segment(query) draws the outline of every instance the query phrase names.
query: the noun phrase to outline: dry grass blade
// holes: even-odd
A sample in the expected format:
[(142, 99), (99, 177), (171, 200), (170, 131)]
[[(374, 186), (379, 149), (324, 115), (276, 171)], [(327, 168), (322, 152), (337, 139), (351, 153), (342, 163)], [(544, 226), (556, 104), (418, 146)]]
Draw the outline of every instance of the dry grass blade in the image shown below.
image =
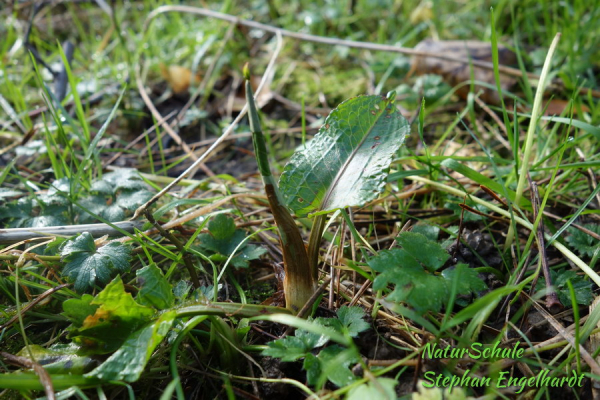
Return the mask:
[(567, 331), (556, 319), (535, 301), (524, 292), (521, 294), (527, 297), (527, 298), (544, 318), (551, 324), (553, 328), (557, 330), (561, 336), (565, 338), (572, 348), (579, 346), (579, 350), (582, 358), (589, 366), (593, 374), (600, 376), (600, 366), (596, 360), (589, 354), (582, 344), (576, 342), (571, 332)]
[[(243, 119), (248, 109), (247, 104), (240, 112), (236, 118), (216, 141), (189, 167), (177, 177), (177, 178), (135, 211), (132, 220), (137, 219), (149, 206), (153, 204), (161, 197), (175, 186), (200, 164), (204, 162), (208, 157), (231, 133), (239, 122)], [(270, 60), (262, 79), (256, 92), (255, 97), (259, 96), (273, 70), (277, 58), (283, 46), (283, 41), (281, 35), (277, 35), (277, 45)], [(146, 22), (158, 15), (156, 10), (149, 15)], [(148, 25), (145, 24), (146, 30)]]
[[(188, 6), (168, 5), (170, 6), (162, 6), (153, 11), (147, 18), (144, 31), (146, 29), (149, 22), (156, 16), (162, 13), (171, 12), (178, 12), (195, 14), (227, 21), (237, 24), (261, 30), (304, 41), (332, 45), (336, 45), (369, 50), (399, 53), (413, 56), (430, 57), (465, 64), (471, 64), (478, 67), (490, 70), (494, 68), (492, 63), (483, 61), (446, 55), (438, 53), (397, 46), (347, 40), (325, 37), (302, 33), (294, 32), (249, 20), (242, 19), (235, 16), (218, 12), (203, 8)], [(521, 70), (501, 65), (499, 69), (501, 73), (512, 76), (522, 77)], [(534, 80), (539, 78), (536, 74), (528, 74), (529, 78)]]
[(62, 284), (55, 287), (48, 289), (26, 305), (20, 309), (20, 312), (12, 317), (6, 322), (0, 326), (0, 331), (10, 326), (14, 323), (19, 320), (20, 316), (22, 316), (29, 310), (42, 301), (42, 300), (56, 292), (64, 288), (73, 285), (71, 284)]
[(136, 228), (140, 228), (143, 224), (142, 222), (130, 221), (122, 221), (109, 224), (93, 224), (73, 225), (45, 227), (4, 229), (0, 230), (0, 244), (13, 243), (40, 238), (48, 238), (54, 236), (70, 237), (83, 232), (88, 232), (94, 237), (100, 237), (105, 235), (116, 236), (122, 236), (122, 231), (133, 232)]

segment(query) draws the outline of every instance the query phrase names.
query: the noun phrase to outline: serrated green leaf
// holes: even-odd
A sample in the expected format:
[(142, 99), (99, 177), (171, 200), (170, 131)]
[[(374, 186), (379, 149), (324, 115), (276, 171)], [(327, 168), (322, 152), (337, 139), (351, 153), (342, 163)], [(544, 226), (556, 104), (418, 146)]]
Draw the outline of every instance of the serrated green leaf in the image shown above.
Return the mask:
[[(301, 329), (297, 329), (293, 336), (286, 336), (285, 338), (276, 340), (268, 343), (269, 348), (263, 351), (263, 355), (280, 358), (284, 361), (294, 361), (307, 355), (315, 348), (323, 346), (329, 341), (329, 337), (325, 334), (321, 334)], [(316, 320), (308, 321), (315, 325), (331, 326), (324, 321), (334, 319), (324, 318), (317, 318)]]
[(210, 257), (212, 261), (225, 262), (233, 252), (237, 249), (237, 253), (231, 262), (236, 268), (247, 268), (250, 260), (256, 259), (266, 252), (266, 250), (257, 246), (244, 244), (239, 248), (237, 247), (246, 237), (245, 231), (237, 230), (233, 219), (223, 214), (219, 214), (210, 221), (208, 229), (210, 233), (199, 235), (200, 247), (214, 253)]
[(396, 152), (402, 145), (405, 137), (409, 132), (408, 122), (396, 109), (392, 100), (381, 96), (360, 96), (343, 102), (327, 117), (323, 126), (317, 135), (309, 142), (304, 150), (295, 153), (285, 168), (279, 183), (282, 196), (287, 206), (300, 216), (317, 211), (328, 211), (349, 206), (361, 205), (377, 197), (385, 185), (389, 165)]
[(92, 183), (91, 188), (90, 188), (92, 192), (98, 192), (107, 195), (113, 195), (115, 191), (114, 186), (109, 182), (103, 179), (99, 180), (97, 180)]
[(63, 303), (64, 315), (70, 319), (73, 325), (69, 328), (71, 332), (70, 336), (78, 343), (82, 344), (89, 352), (103, 354), (115, 351), (131, 333), (150, 321), (156, 312), (152, 309), (141, 305), (134, 301), (130, 293), (125, 292), (121, 278), (117, 277), (91, 301), (91, 295), (84, 295), (81, 300), (70, 299)]
[(369, 399), (392, 400), (397, 399), (395, 388), (398, 382), (396, 380), (389, 378), (376, 378), (377, 383), (375, 384), (372, 380), (350, 390), (345, 400), (362, 400)]
[[(358, 358), (353, 350), (344, 348), (338, 345), (332, 345), (322, 350), (316, 357), (320, 363), (320, 370), (318, 375), (314, 374), (307, 374), (307, 380), (309, 384), (314, 385), (319, 384), (318, 380), (321, 374), (325, 375), (327, 379), (339, 387), (343, 387), (355, 381), (358, 378), (350, 371), (349, 366), (354, 363), (358, 362)], [(316, 370), (314, 366), (311, 369)]]
[(241, 230), (237, 230), (232, 235), (225, 238), (215, 238), (212, 233), (208, 234), (200, 234), (199, 237), (200, 242), (200, 246), (213, 252), (228, 256), (234, 251), (239, 243), (245, 238), (245, 234)]
[(141, 190), (124, 190), (119, 193), (116, 198), (116, 204), (122, 208), (132, 211), (143, 204), (150, 199), (153, 195), (150, 191), (146, 190)]
[(169, 283), (165, 278), (160, 269), (155, 264), (151, 264), (136, 272), (137, 280), (141, 288), (137, 296), (137, 300), (142, 304), (154, 307), (160, 310), (172, 307), (174, 303), (174, 298), (172, 286)]
[(219, 240), (228, 240), (232, 238), (236, 231), (236, 227), (233, 219), (228, 216), (224, 214), (217, 214), (209, 223), (208, 228), (213, 238)]
[(109, 381), (116, 380), (130, 382), (134, 382), (138, 380), (152, 354), (156, 348), (164, 338), (170, 329), (176, 316), (176, 311), (170, 311), (162, 314), (157, 320), (150, 323), (130, 335), (125, 341), (122, 346), (101, 365), (89, 373), (84, 376), (89, 377), (96, 377), (103, 380)]
[(362, 308), (356, 306), (350, 307), (346, 306), (342, 306), (337, 312), (338, 319), (347, 331), (349, 335), (353, 337), (357, 337), (359, 333), (369, 329), (370, 325), (364, 320), (365, 313)]
[(312, 347), (299, 337), (293, 336), (287, 336), (287, 337), (273, 341), (268, 343), (268, 348), (264, 350), (261, 355), (279, 358), (283, 361), (288, 362), (295, 361), (306, 356), (312, 349)]
[(63, 269), (62, 274), (75, 282), (74, 288), (79, 293), (91, 290), (96, 284), (105, 285), (117, 274), (128, 272), (130, 266), (129, 261), (131, 251), (129, 246), (116, 242), (109, 243), (97, 250), (92, 236), (87, 231), (80, 235), (64, 243), (61, 249), (61, 260), (67, 263)]
[(249, 265), (249, 261), (259, 259), (261, 255), (265, 254), (267, 251), (266, 249), (258, 246), (252, 245), (243, 246), (242, 251), (238, 254), (232, 259), (232, 264), (237, 268), (247, 268)]
[(434, 311), (439, 311), (447, 295), (446, 286), (443, 280), (429, 273), (408, 253), (404, 249), (382, 250), (378, 255), (368, 261), (369, 266), (376, 271), (381, 272), (374, 280), (373, 287), (377, 291), (386, 288), (388, 284), (394, 284), (395, 288), (387, 297), (388, 301), (400, 302), (405, 301), (419, 312)]
[(102, 218), (111, 222), (116, 222), (124, 220), (125, 214), (123, 210), (120, 206), (121, 205), (113, 204), (108, 206), (102, 210), (99, 214)]
[[(323, 346), (329, 342), (329, 337), (325, 334), (318, 333), (314, 332), (310, 332), (306, 330), (302, 329), (297, 329), (295, 332), (295, 336), (299, 338), (305, 342), (308, 348), (312, 349)], [(322, 323), (321, 318), (316, 318), (318, 319), (312, 321), (309, 319), (314, 325), (329, 326)]]
[(305, 358), (303, 362), (302, 368), (306, 371), (307, 377), (307, 383), (314, 386), (318, 383), (322, 373), (322, 368), (321, 370), (322, 365), (321, 361), (314, 355), (310, 353), (307, 353)]
[(478, 274), (474, 269), (470, 268), (466, 264), (460, 263), (453, 268), (448, 268), (442, 271), (442, 277), (447, 280), (447, 284), (449, 289), (452, 287), (454, 279), (456, 280), (457, 294), (462, 295), (481, 292), (487, 289), (487, 285), (479, 278)]
[(450, 257), (447, 251), (444, 249), (437, 243), (428, 239), (423, 235), (419, 233), (409, 232), (403, 232), (397, 237), (396, 241), (401, 245), (403, 249), (417, 260), (422, 263), (425, 267), (431, 271), (435, 271), (442, 267)]
[(104, 175), (102, 179), (112, 185), (115, 191), (120, 189), (127, 190), (136, 190), (147, 189), (147, 186), (139, 174), (135, 169), (121, 169)]
[[(565, 307), (572, 307), (571, 294), (567, 282), (570, 280), (575, 292), (575, 300), (577, 304), (588, 305), (594, 300), (594, 297), (592, 289), (593, 285), (590, 281), (581, 276), (574, 271), (568, 270), (561, 270), (559, 271), (551, 270), (550, 273), (551, 278), (554, 289), (560, 301)], [(536, 285), (537, 290), (543, 290), (546, 286), (545, 281), (540, 279)]]
[[(394, 289), (385, 299), (391, 302), (405, 302), (419, 312), (423, 313), (429, 311), (439, 311), (444, 303), (449, 302), (450, 289), (456, 276), (457, 278), (457, 294), (476, 293), (485, 289), (485, 284), (478, 277), (476, 272), (463, 264), (458, 264), (455, 268), (444, 270), (442, 275), (431, 273), (404, 249), (383, 250), (367, 262), (373, 270), (381, 273), (374, 279), (373, 288), (378, 291), (384, 289), (390, 284), (394, 285)], [(429, 249), (425, 245), (423, 249)]]
[[(566, 237), (566, 241), (581, 255), (584, 256), (593, 257), (594, 253), (600, 248), (600, 241), (592, 236), (574, 227), (571, 227), (567, 229), (570, 235)], [(587, 224), (583, 226), (593, 232), (600, 235), (600, 224)]]
[(431, 241), (436, 241), (438, 237), (439, 233), (439, 227), (425, 223), (419, 222), (413, 226), (411, 232), (421, 234)]

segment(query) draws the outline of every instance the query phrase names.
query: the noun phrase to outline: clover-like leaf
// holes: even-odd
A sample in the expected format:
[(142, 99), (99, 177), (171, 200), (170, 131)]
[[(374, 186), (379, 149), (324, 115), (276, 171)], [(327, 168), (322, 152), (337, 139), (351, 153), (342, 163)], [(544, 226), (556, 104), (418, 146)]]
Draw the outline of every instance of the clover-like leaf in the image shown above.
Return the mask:
[(324, 377), (339, 387), (343, 387), (355, 381), (358, 378), (350, 371), (349, 366), (353, 363), (358, 362), (358, 358), (354, 350), (344, 348), (338, 345), (332, 345), (322, 350), (316, 357), (311, 354), (304, 359), (303, 367), (307, 372), (307, 380), (310, 385), (318, 385)]
[(102, 286), (107, 284), (113, 277), (119, 273), (124, 273), (128, 271), (130, 267), (129, 260), (131, 252), (130, 248), (126, 245), (116, 242), (111, 242), (100, 248), (96, 249), (93, 237), (87, 231), (80, 235), (63, 243), (61, 250), (61, 260), (67, 263), (63, 269), (62, 274), (75, 282), (74, 289), (80, 293), (91, 290), (97, 284)]
[(100, 179), (93, 182), (91, 186), (91, 194), (79, 202), (82, 210), (79, 223), (90, 223), (96, 221), (87, 211), (97, 215), (101, 218), (113, 222), (120, 221), (152, 197), (152, 193), (137, 171), (132, 169), (124, 169), (118, 171), (112, 172), (105, 175)]
[(116, 171), (103, 175), (102, 180), (109, 183), (113, 186), (114, 190), (124, 189), (125, 190), (144, 190), (148, 187), (139, 174), (135, 169), (121, 169), (118, 171)]
[[(453, 268), (448, 268), (441, 272), (442, 277), (446, 279), (448, 288), (451, 288), (453, 284), (456, 284), (458, 294), (463, 295), (471, 293), (477, 293), (486, 290), (487, 288), (486, 284), (479, 278), (478, 273), (467, 265), (463, 263), (459, 263)], [(456, 283), (452, 282), (456, 280)]]
[(297, 360), (306, 356), (313, 348), (312, 344), (308, 343), (300, 337), (292, 336), (287, 336), (287, 337), (273, 341), (268, 343), (268, 348), (263, 351), (262, 355), (279, 358), (283, 361), (288, 362)]
[(411, 232), (402, 232), (396, 240), (402, 247), (405, 251), (411, 255), (429, 270), (434, 271), (442, 267), (444, 264), (450, 257), (447, 251), (442, 248), (439, 244), (434, 241), (428, 239), (423, 234)]
[[(577, 304), (588, 305), (593, 301), (594, 297), (592, 290), (593, 284), (582, 276), (571, 270), (561, 270), (559, 271), (551, 270), (550, 274), (553, 286), (561, 303), (568, 308), (572, 306), (571, 296), (567, 281), (571, 281), (575, 294), (575, 300)], [(543, 290), (546, 286), (544, 280), (540, 279), (537, 284), (537, 290)]]

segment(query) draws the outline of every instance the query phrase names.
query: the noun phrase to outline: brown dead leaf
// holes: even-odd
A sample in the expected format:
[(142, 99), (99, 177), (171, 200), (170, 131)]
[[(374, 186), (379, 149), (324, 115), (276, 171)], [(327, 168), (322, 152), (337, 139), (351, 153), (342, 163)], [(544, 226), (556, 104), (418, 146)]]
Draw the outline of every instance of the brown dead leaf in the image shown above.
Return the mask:
[[(491, 62), (492, 58), (491, 43), (476, 41), (436, 41), (427, 39), (416, 45), (415, 50), (431, 53), (443, 54), (452, 57)], [(442, 76), (449, 85), (454, 86), (471, 80), (471, 66), (467, 63), (448, 61), (433, 57), (415, 56), (412, 61), (410, 75), (414, 73), (418, 75), (435, 74)], [(473, 66), (474, 79), (491, 85), (496, 86), (493, 70)], [(504, 46), (498, 46), (499, 60), (500, 65), (511, 65), (517, 62), (516, 55)], [(483, 90), (481, 98), (484, 102), (494, 104), (501, 104), (497, 91), (488, 89), (476, 84), (476, 91)], [(502, 90), (510, 90), (517, 82), (516, 78), (500, 74), (500, 81)], [(455, 92), (462, 98), (466, 98), (470, 90), (470, 85), (465, 85)]]
[(196, 74), (192, 83), (192, 71), (188, 68), (175, 65), (165, 66), (162, 62), (159, 66), (163, 77), (169, 84), (172, 90), (176, 94), (181, 94), (187, 92), (191, 84), (198, 84), (201, 79), (200, 75)]

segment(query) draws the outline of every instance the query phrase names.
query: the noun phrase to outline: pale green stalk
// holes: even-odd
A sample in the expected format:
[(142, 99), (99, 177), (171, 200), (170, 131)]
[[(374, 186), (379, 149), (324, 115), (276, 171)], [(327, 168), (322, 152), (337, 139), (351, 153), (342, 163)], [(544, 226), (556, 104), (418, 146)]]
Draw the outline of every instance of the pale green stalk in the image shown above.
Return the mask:
[[(536, 92), (532, 109), (532, 112), (526, 138), (521, 165), (514, 203), (518, 208), (524, 191), (527, 174), (529, 167), (529, 161), (531, 157), (532, 146), (537, 124), (538, 117), (541, 107), (547, 79), (551, 64), (552, 57), (559, 41), (561, 33), (557, 33), (550, 47), (541, 73)], [(511, 225), (508, 232), (505, 244), (505, 250), (512, 244), (514, 233), (513, 226)]]
[(309, 300), (316, 289), (317, 278), (316, 269), (312, 272), (306, 249), (300, 232), (296, 226), (294, 220), (286, 206), (274, 177), (271, 173), (265, 141), (261, 126), (250, 83), (250, 73), (247, 66), (244, 69), (246, 96), (248, 107), (248, 114), (253, 141), (255, 156), (272, 213), (279, 232), (282, 247), (285, 275), (283, 285), (286, 303), (286, 307), (296, 313), (301, 310)]

